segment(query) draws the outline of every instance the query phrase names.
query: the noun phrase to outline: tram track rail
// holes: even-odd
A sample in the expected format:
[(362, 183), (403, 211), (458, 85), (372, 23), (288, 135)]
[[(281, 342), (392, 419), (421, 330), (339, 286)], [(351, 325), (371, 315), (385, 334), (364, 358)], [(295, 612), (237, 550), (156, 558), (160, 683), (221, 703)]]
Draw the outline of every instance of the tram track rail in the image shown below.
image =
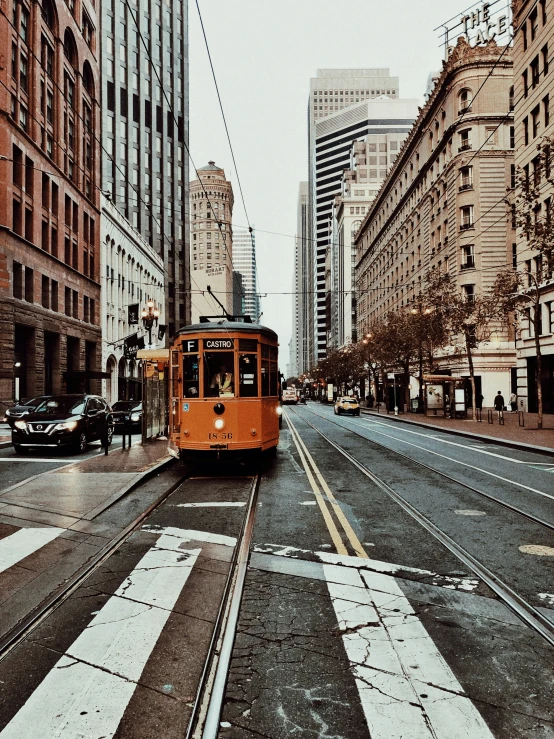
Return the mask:
[[(307, 419), (295, 411), (294, 415), (306, 423), (322, 437), (325, 441), (342, 455), (383, 492), (395, 502), (480, 578), (502, 602), (528, 626), (536, 632), (552, 646), (554, 646), (554, 623), (521, 596), (477, 558), (456, 542), (407, 500), (350, 453)], [(453, 478), (390, 448), (383, 444), (379, 444), (357, 432), (351, 432), (371, 443), (375, 443), (379, 446), (444, 477), (461, 486), (479, 493), (481, 492)], [(343, 429), (351, 430), (334, 421), (318, 414), (313, 414)], [(507, 504), (508, 508), (520, 513), (518, 509)], [(543, 523), (539, 518), (536, 523)], [(548, 528), (554, 528), (547, 524)]]
[(239, 613), (243, 594), (252, 538), (257, 502), (261, 479), (261, 474), (257, 473), (253, 479), (249, 494), (246, 512), (234, 552), (208, 650), (187, 730), (185, 739), (214, 739), (218, 736), (227, 680), (238, 624)]
[[(310, 409), (311, 413), (320, 418), (339, 427), (347, 430), (359, 437), (388, 451), (402, 458), (446, 479), (450, 482), (460, 486), (509, 510), (520, 515), (530, 521), (547, 529), (554, 533), (554, 524), (538, 517), (529, 512), (522, 509), (495, 496), (481, 490), (469, 484), (459, 480), (451, 475), (395, 449), (383, 443), (373, 439), (369, 439), (361, 433), (350, 428), (342, 426), (333, 419), (314, 412)], [(398, 441), (402, 444), (402, 439)]]
[(0, 662), (4, 659), (79, 588), (86, 580), (92, 574), (107, 561), (112, 554), (123, 545), (126, 541), (155, 510), (187, 479), (188, 475), (184, 474), (182, 478), (176, 481), (120, 532), (107, 543), (101, 550), (82, 566), (66, 581), (29, 612), (22, 620), (0, 638)]

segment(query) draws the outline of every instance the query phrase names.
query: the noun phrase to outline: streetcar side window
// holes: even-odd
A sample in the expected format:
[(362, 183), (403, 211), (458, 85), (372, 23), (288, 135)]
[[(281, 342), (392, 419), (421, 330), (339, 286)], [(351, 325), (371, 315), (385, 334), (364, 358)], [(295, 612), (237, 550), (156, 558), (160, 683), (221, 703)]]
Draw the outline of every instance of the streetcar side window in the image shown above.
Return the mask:
[(204, 352), (204, 397), (234, 397), (234, 386), (235, 382), (234, 371), (234, 352), (226, 352), (218, 351), (216, 352)]
[(183, 393), (184, 397), (193, 398), (197, 398), (199, 395), (199, 354), (185, 354), (183, 357)]
[(261, 393), (262, 397), (268, 397), (270, 394), (270, 364), (269, 360), (262, 359), (261, 378), (261, 383), (262, 391)]
[(277, 356), (278, 352), (276, 347), (270, 347), (269, 355), (271, 360), (270, 365), (270, 396), (278, 396), (278, 369)]
[(240, 397), (257, 397), (258, 393), (257, 360), (257, 354), (239, 354), (239, 393)]

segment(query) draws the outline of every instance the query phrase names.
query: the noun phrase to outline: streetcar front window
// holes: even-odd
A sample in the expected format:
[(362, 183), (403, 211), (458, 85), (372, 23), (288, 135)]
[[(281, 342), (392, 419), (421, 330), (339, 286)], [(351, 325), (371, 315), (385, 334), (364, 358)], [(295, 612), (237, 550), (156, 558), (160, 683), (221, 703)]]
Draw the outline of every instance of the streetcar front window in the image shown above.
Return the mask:
[(189, 398), (197, 398), (199, 395), (199, 354), (185, 354), (183, 357), (183, 396)]
[(234, 352), (204, 352), (204, 397), (234, 397), (235, 378), (234, 375)]
[(239, 393), (240, 397), (258, 397), (257, 363), (257, 354), (239, 354)]

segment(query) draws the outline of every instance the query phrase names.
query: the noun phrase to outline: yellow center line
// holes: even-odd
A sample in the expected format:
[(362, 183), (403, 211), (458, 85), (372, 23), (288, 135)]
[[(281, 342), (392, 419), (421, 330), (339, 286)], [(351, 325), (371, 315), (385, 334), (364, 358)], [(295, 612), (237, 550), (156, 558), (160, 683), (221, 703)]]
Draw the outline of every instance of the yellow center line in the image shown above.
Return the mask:
[[(353, 529), (320, 471), (308, 449), (306, 447), (297, 430), (287, 416), (286, 419), (296, 444), (298, 450), (302, 459), (301, 446), (314, 471), (316, 476), (330, 503), (337, 518), (341, 524), (347, 538), (358, 557), (367, 559), (368, 556)], [(304, 465), (307, 471), (307, 466)]]
[(289, 418), (285, 414), (285, 419), (290, 428), (292, 437), (294, 441), (314, 494), (337, 553), (347, 555), (348, 552), (342, 540), (338, 530), (325, 504), (323, 497), (296, 437), (296, 431), (293, 427)]

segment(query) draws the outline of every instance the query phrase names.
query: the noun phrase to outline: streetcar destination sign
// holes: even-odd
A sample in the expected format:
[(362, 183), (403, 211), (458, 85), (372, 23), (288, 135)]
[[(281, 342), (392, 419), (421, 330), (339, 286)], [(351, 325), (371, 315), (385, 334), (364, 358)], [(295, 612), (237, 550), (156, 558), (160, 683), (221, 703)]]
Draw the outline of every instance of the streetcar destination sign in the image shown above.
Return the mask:
[(234, 345), (234, 339), (219, 339), (215, 340), (205, 339), (205, 349), (233, 349)]

